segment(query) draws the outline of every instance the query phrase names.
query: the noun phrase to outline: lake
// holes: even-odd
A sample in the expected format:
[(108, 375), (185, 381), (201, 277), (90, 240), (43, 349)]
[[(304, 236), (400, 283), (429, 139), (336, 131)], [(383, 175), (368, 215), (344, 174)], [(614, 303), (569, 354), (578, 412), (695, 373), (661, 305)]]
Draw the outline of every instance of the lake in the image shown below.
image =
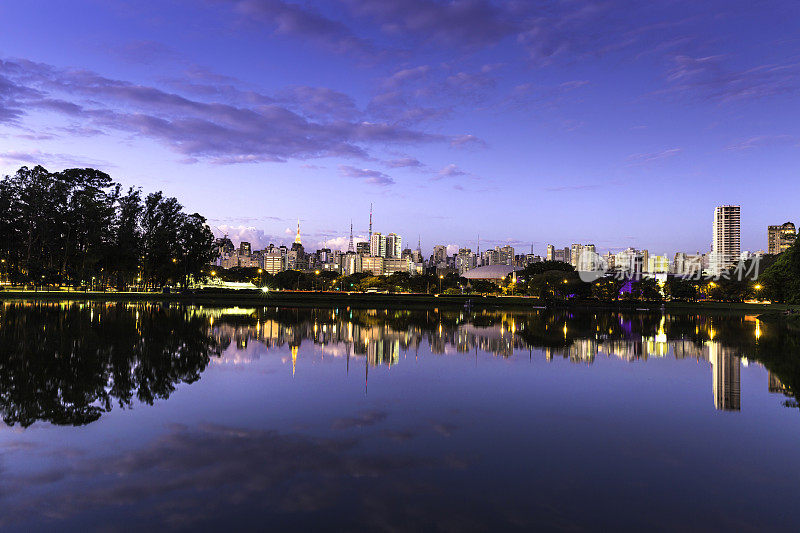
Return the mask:
[(0, 527), (9, 531), (178, 529), (361, 530), (431, 530), (435, 531), (648, 529), (653, 530), (793, 530), (800, 520), (795, 491), (800, 472), (800, 335), (745, 314), (685, 314), (537, 309), (525, 312), (448, 309), (411, 310), (381, 309), (214, 308), (173, 304), (8, 301), (0, 305)]

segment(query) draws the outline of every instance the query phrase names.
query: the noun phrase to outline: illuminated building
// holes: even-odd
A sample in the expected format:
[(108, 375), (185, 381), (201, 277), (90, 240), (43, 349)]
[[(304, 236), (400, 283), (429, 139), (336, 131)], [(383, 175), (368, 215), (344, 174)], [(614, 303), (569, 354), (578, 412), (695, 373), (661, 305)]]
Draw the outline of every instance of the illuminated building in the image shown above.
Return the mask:
[(797, 234), (796, 233), (794, 224), (791, 222), (787, 222), (781, 225), (772, 225), (768, 226), (768, 254), (779, 254), (786, 250), (795, 242)]
[(737, 264), (741, 256), (740, 237), (740, 206), (730, 205), (716, 207), (714, 212), (711, 269), (712, 273), (716, 274), (733, 267)]

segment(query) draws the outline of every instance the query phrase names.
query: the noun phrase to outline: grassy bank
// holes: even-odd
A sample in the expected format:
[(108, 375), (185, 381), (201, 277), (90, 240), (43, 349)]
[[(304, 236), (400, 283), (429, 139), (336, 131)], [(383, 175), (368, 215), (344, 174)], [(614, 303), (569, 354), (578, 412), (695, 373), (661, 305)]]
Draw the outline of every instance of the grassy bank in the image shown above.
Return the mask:
[(274, 291), (266, 293), (254, 292), (177, 293), (170, 294), (134, 292), (4, 291), (0, 291), (0, 300), (23, 299), (50, 300), (178, 302), (205, 305), (271, 306), (275, 305), (309, 307), (341, 306), (364, 307), (406, 307), (421, 308), (470, 306), (474, 308), (507, 309), (527, 309), (540, 307), (557, 308), (591, 308), (601, 310), (665, 310), (686, 312), (719, 311), (755, 312), (759, 313), (783, 311), (791, 307), (780, 304), (758, 304), (711, 302), (653, 302), (631, 301), (609, 302), (591, 300), (575, 301), (547, 301), (528, 297), (460, 295), (454, 296), (440, 296), (425, 294), (392, 294)]

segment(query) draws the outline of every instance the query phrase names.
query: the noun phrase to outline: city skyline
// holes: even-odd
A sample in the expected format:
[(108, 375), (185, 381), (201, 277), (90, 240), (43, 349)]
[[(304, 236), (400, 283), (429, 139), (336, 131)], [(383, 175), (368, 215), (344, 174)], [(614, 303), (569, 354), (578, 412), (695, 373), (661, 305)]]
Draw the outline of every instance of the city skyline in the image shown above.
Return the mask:
[(674, 2), (664, 7), (619, 0), (601, 4), (585, 1), (548, 5), (530, 3), (343, 0), (329, 3), (270, 1), (101, 3), (87, 0), (64, 4), (51, 2), (6, 4), (0, 8), (2, 19), (14, 21), (0, 37), (0, 174), (10, 173), (22, 165), (44, 164), (50, 171), (75, 166), (94, 166), (120, 176), (121, 183), (180, 197), (189, 211), (205, 214), (213, 227), (244, 240), (291, 241), (299, 214), (312, 247), (346, 245), (351, 218), (357, 235), (368, 233), (362, 215), (374, 202), (377, 228), (397, 228), (428, 243), (475, 247), (478, 232), (486, 244), (543, 249), (546, 244), (594, 243), (599, 249), (708, 250), (707, 214), (718, 204), (743, 206), (742, 249), (763, 249), (763, 227), (795, 219), (795, 172), (800, 132), (793, 100), (800, 83), (794, 26), (800, 7), (794, 2)]

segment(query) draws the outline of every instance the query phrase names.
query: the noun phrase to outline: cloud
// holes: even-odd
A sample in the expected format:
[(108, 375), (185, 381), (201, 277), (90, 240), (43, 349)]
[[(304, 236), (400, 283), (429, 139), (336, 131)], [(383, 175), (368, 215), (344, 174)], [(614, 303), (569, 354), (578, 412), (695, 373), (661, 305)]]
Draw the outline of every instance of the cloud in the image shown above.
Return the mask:
[(411, 157), (406, 157), (387, 161), (385, 164), (391, 168), (398, 168), (411, 167), (418, 168), (424, 166), (418, 159)]
[(659, 93), (672, 93), (702, 100), (711, 100), (723, 103), (737, 101), (759, 99), (773, 96), (797, 93), (800, 82), (800, 65), (796, 63), (784, 63), (764, 64), (742, 69), (731, 68), (726, 63), (727, 57), (722, 55), (695, 57), (687, 55), (674, 55), (671, 59), (672, 65), (665, 76), (669, 87)]
[(357, 117), (359, 114), (354, 101), (351, 97), (338, 91), (322, 87), (294, 86), (281, 91), (277, 96), (277, 101), (297, 108), (304, 114), (311, 117), (330, 117), (338, 119), (349, 119)]
[(792, 144), (796, 144), (797, 140), (794, 136), (782, 134), (784, 135), (764, 135), (756, 136), (737, 142), (731, 144), (726, 147), (726, 150), (737, 151), (742, 151), (751, 150), (758, 147), (782, 145)]
[(113, 165), (107, 162), (98, 160), (65, 154), (58, 154), (43, 152), (39, 150), (33, 150), (29, 151), (14, 151), (0, 152), (0, 164), (33, 166), (40, 165), (47, 167), (52, 166), (60, 168), (64, 168), (68, 167), (77, 168), (91, 167), (98, 168), (111, 168)]
[(635, 164), (643, 164), (659, 162), (676, 156), (682, 152), (682, 148), (672, 148), (656, 152), (631, 154), (625, 159), (629, 162)]
[(240, 0), (235, 2), (235, 10), (247, 20), (270, 24), (277, 35), (285, 35), (314, 42), (338, 53), (351, 53), (374, 54), (378, 51), (370, 41), (358, 37), (344, 24), (326, 17), (318, 12), (300, 5), (279, 0)]
[[(348, 98), (334, 91), (304, 87), (291, 89), (282, 95), (284, 99), (295, 99), (290, 106), (260, 102), (253, 105), (207, 102), (156, 88), (107, 78), (86, 70), (66, 70), (24, 60), (0, 62), (0, 112), (7, 122), (35, 110), (52, 112), (80, 121), (82, 126), (105, 132), (113, 129), (157, 140), (186, 157), (186, 161), (204, 160), (224, 164), (244, 162), (283, 161), (292, 158), (306, 158), (330, 156), (365, 158), (370, 144), (412, 144), (448, 141), (449, 137), (419, 131), (386, 122), (342, 119), (334, 109)], [(352, 106), (346, 104), (347, 113), (352, 112)]]
[(400, 36), (410, 40), (473, 47), (491, 45), (516, 32), (516, 24), (509, 9), (488, 0), (460, 0), (444, 2), (433, 0), (403, 0), (388, 2), (384, 0), (343, 0), (354, 14), (371, 19), (380, 25), (381, 30), (387, 35)]
[(394, 179), (382, 172), (376, 170), (366, 169), (362, 169), (346, 165), (340, 165), (339, 168), (341, 175), (352, 178), (360, 179), (369, 184), (383, 186), (387, 186), (395, 184)]
[(486, 145), (485, 141), (471, 134), (466, 134), (453, 137), (450, 142), (450, 147), (474, 146), (485, 147)]
[[(250, 242), (253, 250), (258, 250), (266, 248), (270, 243), (278, 245), (282, 244), (286, 239), (278, 236), (266, 234), (264, 230), (248, 225), (237, 225), (222, 224), (212, 227), (216, 236), (219, 237), (226, 234), (236, 246), (243, 241)], [(296, 230), (289, 229), (289, 234), (293, 235)]]
[(440, 170), (431, 178), (433, 181), (437, 181), (446, 178), (464, 176), (469, 174), (464, 171), (454, 164), (449, 164)]
[(578, 191), (585, 190), (591, 190), (600, 188), (601, 184), (597, 183), (588, 184), (566, 185), (546, 187), (545, 190), (549, 192)]

